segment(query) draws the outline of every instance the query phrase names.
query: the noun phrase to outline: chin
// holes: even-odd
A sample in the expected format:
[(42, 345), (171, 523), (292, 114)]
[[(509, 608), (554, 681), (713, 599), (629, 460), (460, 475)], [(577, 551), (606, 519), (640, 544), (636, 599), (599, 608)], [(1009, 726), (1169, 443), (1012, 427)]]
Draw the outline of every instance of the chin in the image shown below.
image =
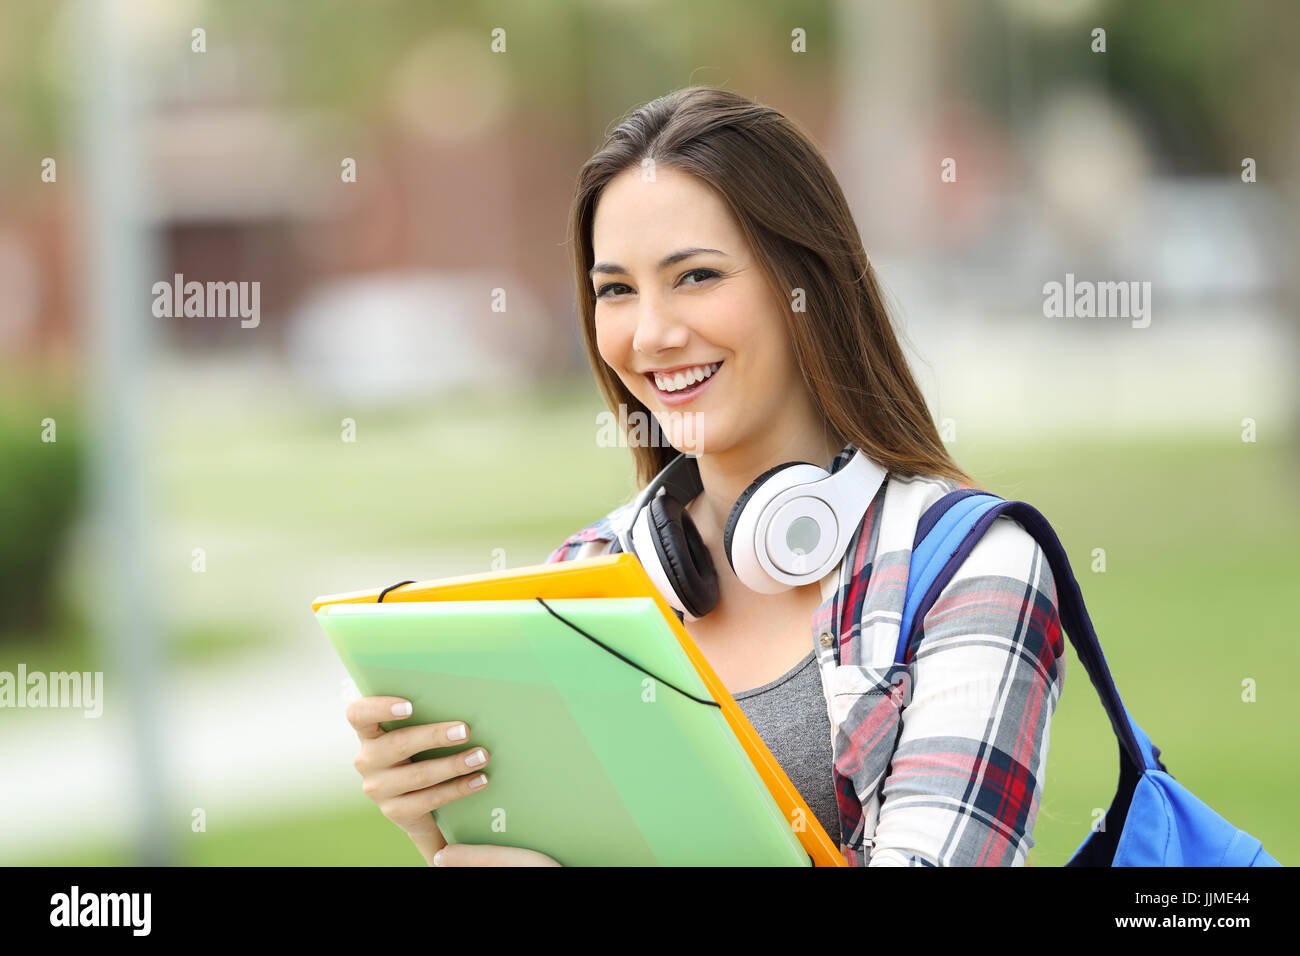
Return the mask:
[(666, 432), (675, 447), (686, 453), (697, 456), (716, 453), (735, 444), (729, 429), (718, 424), (716, 415), (701, 415), (697, 416), (691, 428), (680, 427)]
[(680, 411), (669, 408), (657, 414), (663, 438), (680, 452), (697, 456), (714, 449), (716, 444), (712, 426), (716, 416), (705, 413)]

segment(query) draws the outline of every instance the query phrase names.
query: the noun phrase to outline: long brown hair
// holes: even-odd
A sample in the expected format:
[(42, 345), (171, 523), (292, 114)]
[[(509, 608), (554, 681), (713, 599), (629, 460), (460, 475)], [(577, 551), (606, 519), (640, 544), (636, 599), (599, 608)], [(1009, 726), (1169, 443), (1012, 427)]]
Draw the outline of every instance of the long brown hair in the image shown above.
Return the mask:
[[(833, 434), (899, 476), (933, 475), (978, 487), (947, 452), (900, 348), (874, 274), (842, 190), (817, 146), (799, 126), (778, 111), (729, 91), (707, 87), (685, 87), (647, 103), (626, 117), (581, 169), (570, 213), (569, 228), (585, 344), (602, 396), (617, 418), (620, 405), (651, 420), (651, 414), (599, 355), (595, 330), (595, 295), (589, 283), (593, 263), (592, 226), (596, 205), (605, 186), (624, 169), (642, 167), (644, 160), (693, 175), (717, 191), (726, 202), (779, 297), (788, 304), (795, 289), (804, 289), (806, 310), (784, 309), (797, 361), (814, 403)], [(644, 487), (678, 452), (667, 444), (632, 443), (639, 487)]]

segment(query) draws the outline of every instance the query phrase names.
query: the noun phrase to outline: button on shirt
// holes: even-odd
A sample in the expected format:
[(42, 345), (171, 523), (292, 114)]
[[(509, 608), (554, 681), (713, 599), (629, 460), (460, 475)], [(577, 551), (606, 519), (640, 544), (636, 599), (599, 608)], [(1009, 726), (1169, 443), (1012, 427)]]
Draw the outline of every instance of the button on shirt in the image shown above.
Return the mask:
[[(818, 786), (797, 778), (810, 762), (821, 759), (835, 797), (838, 820), (822, 822), (851, 866), (1025, 865), (1043, 788), (1051, 720), (1064, 685), (1065, 654), (1055, 584), (1044, 553), (1032, 536), (1010, 516), (996, 517), (935, 601), (911, 641), (903, 664), (894, 663), (914, 536), (923, 512), (945, 494), (965, 486), (947, 478), (888, 474), (850, 541), (840, 565), (821, 582), (823, 600), (810, 621), (810, 646), (817, 663), (828, 722), (783, 730), (756, 728), (816, 814)], [(632, 507), (629, 502), (571, 536), (550, 555), (547, 563), (608, 554)], [(829, 466), (833, 473), (847, 463), (853, 449), (845, 448)], [(798, 741), (800, 755), (775, 753), (787, 739)]]

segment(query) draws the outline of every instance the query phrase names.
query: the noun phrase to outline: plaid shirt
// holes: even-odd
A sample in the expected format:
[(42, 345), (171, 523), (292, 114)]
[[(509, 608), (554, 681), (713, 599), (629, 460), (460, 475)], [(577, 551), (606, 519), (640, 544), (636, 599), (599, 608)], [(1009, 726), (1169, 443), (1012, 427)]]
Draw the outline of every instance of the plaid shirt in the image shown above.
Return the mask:
[[(834, 787), (840, 810), (841, 848), (850, 866), (1025, 865), (1040, 801), (1048, 751), (1050, 721), (1063, 688), (1065, 655), (1054, 580), (1041, 547), (1012, 517), (997, 517), (939, 596), (912, 638), (903, 666), (894, 664), (914, 535), (921, 515), (941, 496), (965, 485), (937, 477), (887, 477), (847, 547), (845, 560), (821, 582), (823, 599), (810, 624), (811, 643), (818, 656), (832, 733)], [(571, 536), (549, 556), (547, 563), (607, 554), (631, 508), (630, 502)], [(837, 472), (852, 454), (846, 447), (829, 467)]]

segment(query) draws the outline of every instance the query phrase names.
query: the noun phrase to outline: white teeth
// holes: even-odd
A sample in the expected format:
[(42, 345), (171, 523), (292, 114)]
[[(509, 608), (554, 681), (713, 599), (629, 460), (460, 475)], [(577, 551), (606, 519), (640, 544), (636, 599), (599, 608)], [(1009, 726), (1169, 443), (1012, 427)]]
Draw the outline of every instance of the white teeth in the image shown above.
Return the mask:
[(655, 372), (654, 379), (657, 387), (666, 392), (678, 391), (693, 385), (709, 377), (715, 372), (721, 363), (713, 363), (709, 365), (697, 366), (680, 371), (670, 376)]

